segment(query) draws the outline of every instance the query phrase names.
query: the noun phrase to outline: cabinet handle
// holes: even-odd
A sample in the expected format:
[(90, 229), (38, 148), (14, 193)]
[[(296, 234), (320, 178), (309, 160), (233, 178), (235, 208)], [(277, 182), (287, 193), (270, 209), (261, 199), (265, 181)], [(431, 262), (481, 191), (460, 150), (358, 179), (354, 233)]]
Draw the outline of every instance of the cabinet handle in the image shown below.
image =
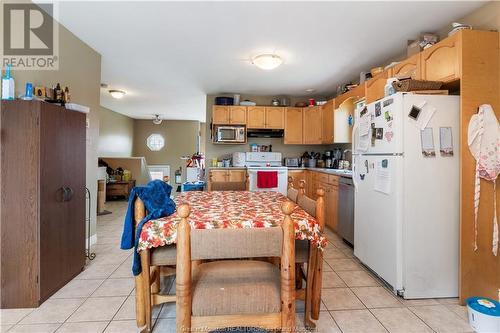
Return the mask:
[(61, 187), (62, 193), (62, 202), (66, 202), (71, 201), (72, 198), (74, 193), (73, 189), (69, 187)]

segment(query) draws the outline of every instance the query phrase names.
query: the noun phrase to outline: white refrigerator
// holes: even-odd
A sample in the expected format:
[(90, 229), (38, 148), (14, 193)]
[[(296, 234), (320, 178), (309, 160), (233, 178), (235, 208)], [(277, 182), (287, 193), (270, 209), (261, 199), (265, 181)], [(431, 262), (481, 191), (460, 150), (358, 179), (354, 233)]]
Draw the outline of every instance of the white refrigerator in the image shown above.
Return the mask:
[(419, 298), (458, 297), (459, 250), (459, 96), (418, 95), (398, 93), (356, 110), (353, 134), (353, 176), (355, 188), (354, 255), (365, 265), (392, 287), (394, 292), (408, 299)]

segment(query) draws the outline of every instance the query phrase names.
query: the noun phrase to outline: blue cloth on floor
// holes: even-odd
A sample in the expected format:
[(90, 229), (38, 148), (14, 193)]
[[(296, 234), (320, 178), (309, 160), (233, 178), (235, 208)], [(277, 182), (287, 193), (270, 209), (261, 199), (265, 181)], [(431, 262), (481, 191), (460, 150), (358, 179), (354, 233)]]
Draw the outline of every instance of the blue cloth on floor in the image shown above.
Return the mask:
[[(143, 225), (149, 220), (169, 216), (175, 212), (176, 206), (174, 202), (170, 197), (172, 187), (166, 183), (160, 180), (153, 180), (145, 186), (138, 186), (132, 189), (129, 198), (127, 213), (124, 222), (124, 227), (121, 242), (121, 249), (129, 249), (134, 247), (134, 257), (132, 270), (134, 275), (139, 275), (141, 271), (140, 257), (137, 251), (138, 244)], [(143, 201), (148, 214), (138, 225), (134, 236), (134, 202), (136, 195)]]

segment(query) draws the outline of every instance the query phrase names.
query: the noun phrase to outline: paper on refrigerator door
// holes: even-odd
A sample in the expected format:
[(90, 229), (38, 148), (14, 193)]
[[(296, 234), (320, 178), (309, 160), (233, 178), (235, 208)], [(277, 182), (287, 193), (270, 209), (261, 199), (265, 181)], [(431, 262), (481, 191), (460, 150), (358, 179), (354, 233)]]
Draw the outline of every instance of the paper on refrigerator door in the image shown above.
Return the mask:
[(418, 129), (423, 130), (426, 128), (429, 122), (436, 111), (436, 108), (430, 105), (425, 101), (418, 105), (413, 105), (411, 109), (408, 114), (410, 120)]
[(369, 133), (370, 135), (370, 125), (371, 127), (369, 114), (363, 114), (365, 115), (360, 118), (359, 125), (359, 130), (357, 148), (358, 151), (363, 152), (367, 151), (369, 146), (370, 138)]
[(376, 163), (375, 172), (374, 190), (386, 194), (390, 194), (391, 190), (391, 181), (390, 166), (388, 160), (384, 159)]

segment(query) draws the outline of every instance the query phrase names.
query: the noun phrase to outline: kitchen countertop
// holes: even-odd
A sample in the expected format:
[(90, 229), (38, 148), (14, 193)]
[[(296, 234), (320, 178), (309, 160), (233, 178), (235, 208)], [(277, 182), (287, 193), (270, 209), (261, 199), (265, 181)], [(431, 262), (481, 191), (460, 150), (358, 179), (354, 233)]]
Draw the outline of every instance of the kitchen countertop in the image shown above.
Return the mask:
[[(289, 172), (290, 171), (296, 170), (298, 171), (303, 170), (307, 170), (329, 174), (331, 174), (347, 178), (352, 178), (352, 171), (350, 170), (345, 170), (322, 168), (297, 167), (288, 167)], [(210, 167), (207, 169), (214, 170), (244, 170), (247, 168), (245, 167)]]
[(290, 171), (297, 170), (307, 170), (329, 174), (331, 174), (347, 178), (352, 178), (352, 171), (350, 170), (335, 169), (323, 168), (319, 168), (299, 167), (288, 167), (289, 172)]

